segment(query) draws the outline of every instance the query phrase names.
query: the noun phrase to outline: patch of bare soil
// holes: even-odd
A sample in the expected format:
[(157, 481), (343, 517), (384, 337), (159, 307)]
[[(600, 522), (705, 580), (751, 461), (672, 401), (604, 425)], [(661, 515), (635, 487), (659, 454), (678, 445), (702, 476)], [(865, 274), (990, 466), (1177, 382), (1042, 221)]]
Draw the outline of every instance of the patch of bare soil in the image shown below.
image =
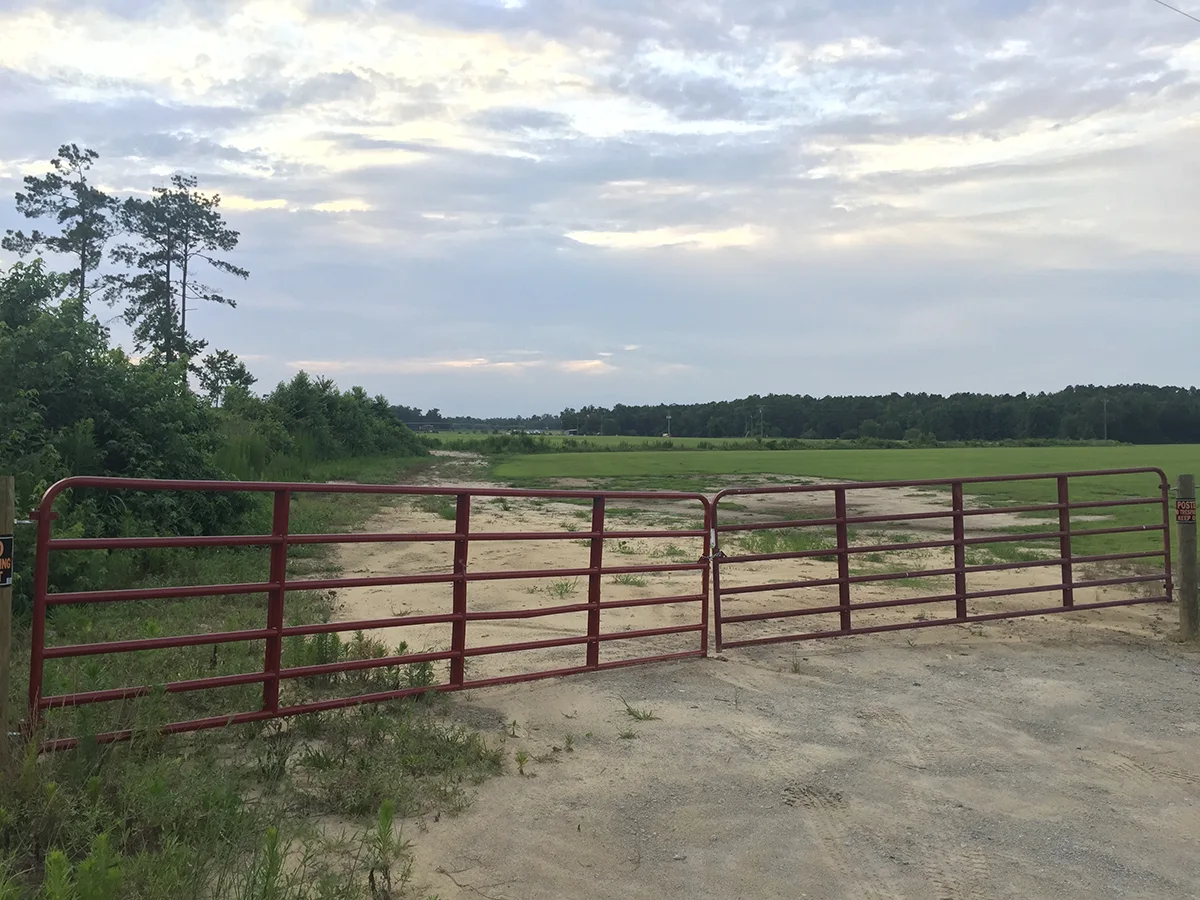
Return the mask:
[[(1200, 898), (1200, 858), (1192, 846), (1200, 827), (1200, 723), (1195, 700), (1200, 654), (1166, 640), (1177, 611), (1153, 605), (728, 651), (712, 658), (466, 692), (453, 697), (451, 714), (504, 747), (510, 771), (480, 787), (475, 804), (461, 816), (406, 823), (405, 836), (414, 840), (420, 889), (443, 900), (542, 898), (939, 898)], [(471, 509), (473, 531), (586, 531), (590, 508), (566, 503), (478, 500)], [(468, 572), (587, 566), (588, 541), (472, 542)], [(342, 545), (345, 574), (449, 572), (452, 542)], [(471, 582), (470, 608), (501, 611), (582, 601), (586, 578)], [(449, 610), (450, 585), (345, 590), (339, 615), (346, 620)], [(584, 634), (584, 613), (470, 623), (469, 646)], [(583, 663), (582, 646), (471, 658), (469, 679)], [(699, 538), (605, 542), (605, 565), (697, 559)], [(695, 622), (698, 604), (604, 611), (605, 632)], [(833, 562), (757, 562), (729, 568), (729, 584), (828, 576)], [(441, 512), (408, 501), (381, 513), (370, 530), (451, 532)], [(688, 593), (692, 573), (648, 575), (642, 583), (603, 583), (604, 600)], [(744, 595), (727, 601), (741, 612), (831, 602), (825, 589)], [(635, 506), (610, 519), (608, 527), (694, 527), (695, 514)], [(855, 586), (855, 600), (943, 592), (917, 573), (914, 581)], [(449, 646), (448, 625), (388, 631), (386, 640), (423, 648)], [(1047, 581), (1045, 570), (1021, 569), (972, 577), (971, 591)], [(854, 565), (933, 568), (950, 563), (940, 550)], [(859, 612), (859, 625), (907, 621), (926, 611), (919, 606)], [(694, 647), (695, 635), (643, 639), (634, 655)], [(976, 612), (1027, 606), (1027, 598), (977, 601)]]

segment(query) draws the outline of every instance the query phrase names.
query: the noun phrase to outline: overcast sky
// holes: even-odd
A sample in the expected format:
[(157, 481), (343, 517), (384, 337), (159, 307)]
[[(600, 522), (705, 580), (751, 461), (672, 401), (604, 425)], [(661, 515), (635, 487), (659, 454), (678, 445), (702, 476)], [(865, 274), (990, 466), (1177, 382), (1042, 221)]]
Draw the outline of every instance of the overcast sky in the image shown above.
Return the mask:
[(0, 0), (0, 228), (21, 227), (8, 198), (67, 141), (99, 150), (98, 181), (119, 194), (146, 190), (178, 170), (196, 174), (243, 236), (231, 260), (251, 270), (249, 282), (229, 285), (238, 309), (207, 308), (188, 317), (200, 336), (241, 355), (267, 388), (301, 368), (414, 405), (463, 414), (531, 413), (590, 403), (686, 402), (772, 392), (843, 393), (1055, 390), (1076, 383), (1195, 383), (1200, 328), (1200, 25), (1147, 0), (908, 0), (229, 0)]

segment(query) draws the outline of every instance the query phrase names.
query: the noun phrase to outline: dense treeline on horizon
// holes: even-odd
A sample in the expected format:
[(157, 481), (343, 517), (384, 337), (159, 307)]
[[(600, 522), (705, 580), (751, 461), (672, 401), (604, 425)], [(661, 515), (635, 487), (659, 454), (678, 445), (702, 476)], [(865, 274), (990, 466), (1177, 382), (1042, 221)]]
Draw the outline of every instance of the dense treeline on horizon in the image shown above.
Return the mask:
[(573, 430), (582, 435), (662, 436), (670, 428), (671, 436), (707, 438), (777, 438), (819, 440), (904, 440), (914, 443), (977, 441), (1079, 441), (1110, 440), (1133, 444), (1200, 443), (1200, 389), (1136, 384), (1111, 386), (1073, 386), (1054, 393), (985, 394), (959, 393), (948, 395), (915, 393), (863, 396), (752, 395), (742, 399), (691, 404), (588, 406), (540, 416), (483, 419), (446, 417), (434, 409), (423, 415), (418, 408), (393, 407), (404, 421), (446, 428), (484, 429)]

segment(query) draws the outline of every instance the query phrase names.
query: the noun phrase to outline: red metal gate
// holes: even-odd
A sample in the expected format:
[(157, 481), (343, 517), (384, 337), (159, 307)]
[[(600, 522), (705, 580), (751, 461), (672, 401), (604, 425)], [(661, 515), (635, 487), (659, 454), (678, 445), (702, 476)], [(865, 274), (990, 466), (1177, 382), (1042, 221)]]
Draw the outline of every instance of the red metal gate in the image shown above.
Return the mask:
[[(394, 699), (430, 690), (448, 691), (707, 655), (710, 561), (716, 643), (722, 648), (1157, 602), (1171, 600), (1169, 486), (1162, 470), (1149, 468), (1036, 475), (730, 489), (710, 500), (699, 493), (531, 490), (343, 484), (166, 481), (83, 477), (65, 479), (48, 490), (38, 510), (28, 725), (41, 732), (47, 749), (71, 747), (78, 741), (43, 726), (54, 711), (133, 702), (154, 693), (175, 700), (169, 732), (192, 731)], [(270, 493), (274, 510), (269, 533), (191, 536), (55, 537), (53, 501), (66, 489), (120, 492)], [(261, 580), (226, 583), (181, 583), (114, 590), (50, 591), (51, 561), (74, 552), (152, 552), (161, 548), (260, 548), (265, 554)], [(291, 501), (309, 494), (378, 495), (440, 502), (445, 528), (411, 532), (307, 533), (297, 529)], [(365, 543), (445, 549), (446, 560), (422, 565), (399, 559), (398, 571), (313, 578), (288, 569), (304, 547)], [(314, 622), (292, 621), (288, 595), (297, 592), (370, 590), (440, 585), (446, 597), (420, 597), (419, 609)], [(98, 624), (88, 643), (61, 643), (48, 628), (48, 608), (94, 610), (121, 603), (144, 604), (147, 632), (136, 637)], [(508, 501), (556, 504), (587, 524), (515, 531), (485, 528), (488, 515), (503, 528), (510, 519), (482, 501), (506, 507)], [(152, 614), (162, 603), (201, 603), (216, 596), (243, 616), (235, 625), (195, 621), (192, 606), (182, 611), (192, 633), (161, 635)], [(546, 548), (538, 568), (479, 567), (480, 549), (501, 541)], [(179, 677), (163, 685), (139, 682), (135, 662), (143, 653), (177, 653)], [(317, 642), (349, 632), (381, 631), (405, 639), (395, 650), (355, 638), (357, 651), (349, 657)], [(611, 528), (612, 517), (638, 511), (613, 508), (613, 502), (660, 508), (654, 527)], [(489, 596), (489, 585), (557, 578), (548, 604), (511, 589)], [(521, 622), (536, 622), (546, 636), (483, 640)], [(1002, 599), (1057, 592), (1058, 604), (1029, 607), (1000, 606)], [(244, 647), (253, 667), (231, 672), (224, 646)], [(478, 673), (467, 668), (539, 655), (542, 662)], [(1104, 499), (1071, 500), (1071, 487), (1083, 480), (1109, 487), (1090, 494)], [(116, 654), (132, 663), (95, 673), (77, 660), (109, 660)], [(125, 740), (132, 729), (96, 730), (100, 741)], [(644, 579), (686, 577), (658, 594)], [(587, 551), (580, 565), (563, 564), (572, 542)], [(1132, 480), (1143, 476), (1156, 482), (1140, 496), (1130, 496)], [(410, 651), (407, 636), (425, 634), (436, 646)], [(222, 689), (242, 692), (227, 703), (203, 699)], [(1105, 590), (1147, 587), (1145, 595), (1107, 596)], [(575, 581), (586, 578), (586, 599), (570, 600)], [(667, 545), (661, 554), (630, 547), (642, 541)], [(650, 623), (628, 621), (639, 610), (657, 617)], [(639, 586), (637, 595), (609, 586), (618, 581)], [(785, 626), (797, 619), (818, 624), (798, 630)], [(226, 615), (220, 606), (207, 609), (213, 620)], [(1088, 519), (1120, 518), (1091, 528)], [(576, 617), (576, 625), (540, 625)], [(863, 597), (878, 585), (888, 594)], [(76, 669), (46, 674), (56, 664)], [(257, 596), (263, 608), (246, 607)]]
[[(251, 708), (216, 709), (203, 703), (176, 703), (184, 711), (208, 713), (180, 718), (165, 727), (166, 732), (183, 732), (383, 701), (431, 690), (448, 691), (587, 672), (647, 662), (705, 656), (708, 641), (709, 499), (695, 493), (522, 490), (343, 484), (214, 482), (71, 477), (50, 487), (38, 509), (29, 701), (30, 726), (35, 730), (50, 710), (135, 700), (156, 692), (194, 697), (206, 692), (261, 684), (261, 701)], [(54, 499), (68, 488), (123, 492), (245, 492), (274, 495), (270, 534), (110, 537), (54, 537), (52, 529)], [(153, 551), (159, 548), (264, 548), (267, 556), (261, 581), (223, 584), (184, 584), (116, 590), (49, 591), (51, 560), (69, 552)], [(47, 609), (122, 603), (158, 603), (224, 596), (231, 604), (265, 598), (258, 627), (225, 629), (213, 623), (199, 633), (107, 639), (79, 644), (47, 642)], [(297, 533), (293, 525), (292, 498), (314, 493), (446, 499), (447, 530), (403, 533)], [(161, 651), (210, 650), (214, 668), (220, 646), (247, 643), (262, 650), (257, 670), (184, 678), (158, 685), (127, 683), (96, 689), (84, 671), (54, 678), (53, 685), (71, 687), (47, 693), (46, 665), (59, 661)], [(289, 575), (289, 551), (313, 545), (362, 543), (442, 546), (450, 552), (440, 570), (307, 578)], [(448, 596), (416, 614), (398, 613), (383, 617), (288, 624), (288, 593), (419, 585), (444, 585)], [(429, 652), (381, 652), (371, 643), (361, 657), (287, 666), (283, 658), (285, 641), (387, 628), (393, 635), (424, 627), (444, 629), (446, 640)], [(471, 525), (482, 498), (501, 504), (520, 500), (577, 505), (567, 510), (590, 524), (587, 530), (498, 531)], [(588, 560), (582, 565), (550, 565), (536, 569), (471, 569), (471, 549), (490, 542), (523, 542), (567, 548), (566, 541), (585, 545)], [(303, 681), (329, 684), (341, 674), (389, 671), (418, 683), (397, 682), (343, 696), (289, 696), (283, 687)], [(574, 617), (581, 628), (559, 627), (542, 639), (483, 643), (478, 636), (486, 629), (503, 631), (505, 622)], [(677, 527), (611, 528), (611, 504), (620, 502), (665, 506)], [(478, 603), (474, 597), (484, 584), (547, 578), (560, 579), (548, 605), (529, 599), (533, 593), (505, 592), (503, 604)], [(689, 577), (666, 595), (606, 598), (606, 577), (637, 581), (679, 573)], [(469, 661), (554, 650), (551, 660), (514, 672), (472, 678), (466, 671)], [(606, 548), (627, 551), (629, 541), (670, 542), (661, 562), (607, 561)], [(637, 628), (620, 622), (622, 612), (648, 607), (661, 609), (662, 625)], [(78, 740), (75, 736), (46, 739), (46, 749), (71, 748)], [(585, 599), (568, 602), (576, 583), (565, 579), (586, 579)], [(102, 742), (129, 738), (131, 728), (99, 733)], [(193, 675), (204, 660), (191, 660), (179, 670)], [(610, 652), (617, 645), (638, 648), (633, 655)], [(670, 637), (687, 640), (686, 646), (664, 647)], [(565, 551), (548, 554), (557, 562)]]
[[(713, 499), (713, 598), (716, 645), (721, 648), (1012, 618), (1078, 610), (1170, 601), (1172, 595), (1167, 477), (1159, 468), (935, 480), (806, 485), (724, 490)], [(1131, 510), (1149, 510), (1153, 521), (1080, 528), (1089, 515), (1072, 517), (1073, 511)], [(999, 490), (1010, 498), (1035, 497), (1041, 484), (1052, 502), (1011, 502), (1007, 505), (970, 505), (968, 494)], [(1070, 500), (1071, 485), (1083, 480), (1106, 480), (1114, 499)], [(1001, 599), (1043, 593), (1059, 593), (1059, 604), (1028, 607), (1001, 606)], [(1131, 476), (1154, 475), (1153, 496), (1123, 496)], [(969, 590), (968, 577), (1020, 575), (1015, 581)], [(1111, 598), (1102, 593), (1118, 586), (1153, 586), (1147, 595)], [(854, 597), (875, 584), (888, 586), (887, 596)], [(1100, 538), (1123, 534), (1121, 552), (1115, 552)], [(1098, 577), (1077, 577), (1078, 566), (1091, 566)], [(917, 537), (898, 534), (897, 528), (926, 532)], [(1047, 570), (1057, 573), (1047, 581), (1031, 576)], [(1036, 524), (1038, 514), (1054, 514), (1047, 524)], [(884, 565), (879, 569), (853, 566), (861, 561)], [(921, 505), (930, 507), (920, 511), (893, 511)], [(903, 555), (888, 567), (886, 555)], [(798, 629), (787, 624), (798, 619), (806, 624)]]

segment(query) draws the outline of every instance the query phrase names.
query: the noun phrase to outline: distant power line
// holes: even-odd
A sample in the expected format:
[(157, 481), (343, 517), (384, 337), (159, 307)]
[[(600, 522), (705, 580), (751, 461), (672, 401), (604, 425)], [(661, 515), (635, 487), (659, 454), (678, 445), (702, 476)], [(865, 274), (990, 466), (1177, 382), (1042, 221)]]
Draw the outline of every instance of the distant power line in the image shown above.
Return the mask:
[(1191, 14), (1162, 0), (1154, 0), (1152, 1), (1183, 16), (1195, 22), (1200, 23), (1200, 17)]

